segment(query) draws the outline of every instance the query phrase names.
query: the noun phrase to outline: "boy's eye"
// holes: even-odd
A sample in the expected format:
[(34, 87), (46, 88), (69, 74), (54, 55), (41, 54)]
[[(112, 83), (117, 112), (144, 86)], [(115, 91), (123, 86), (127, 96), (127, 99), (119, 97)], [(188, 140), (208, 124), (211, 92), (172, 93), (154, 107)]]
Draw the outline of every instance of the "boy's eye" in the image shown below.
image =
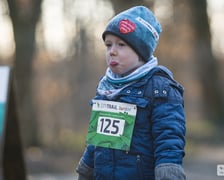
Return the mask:
[(113, 45), (110, 43), (105, 43), (106, 48), (107, 47), (111, 47)]
[[(114, 43), (114, 45), (122, 47), (127, 45), (126, 44), (126, 43), (122, 41)], [(113, 43), (108, 41), (107, 42), (106, 40), (105, 45), (107, 48), (111, 48), (113, 45)]]
[(125, 46), (127, 44), (123, 42), (119, 42), (118, 45), (121, 46)]
[(120, 43), (117, 45), (121, 46), (125, 46), (125, 44), (124, 43)]

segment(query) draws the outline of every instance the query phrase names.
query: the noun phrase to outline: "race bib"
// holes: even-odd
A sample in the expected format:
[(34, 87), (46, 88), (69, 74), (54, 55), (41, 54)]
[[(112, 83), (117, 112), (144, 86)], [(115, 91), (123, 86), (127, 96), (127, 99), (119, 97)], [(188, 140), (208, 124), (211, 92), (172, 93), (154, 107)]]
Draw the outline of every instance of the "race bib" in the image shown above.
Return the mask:
[(127, 151), (130, 150), (130, 146), (134, 127), (137, 110), (136, 105), (111, 101), (99, 100), (93, 100), (93, 104), (92, 109), (89, 126), (87, 137), (87, 143), (97, 146), (116, 149), (125, 150)]

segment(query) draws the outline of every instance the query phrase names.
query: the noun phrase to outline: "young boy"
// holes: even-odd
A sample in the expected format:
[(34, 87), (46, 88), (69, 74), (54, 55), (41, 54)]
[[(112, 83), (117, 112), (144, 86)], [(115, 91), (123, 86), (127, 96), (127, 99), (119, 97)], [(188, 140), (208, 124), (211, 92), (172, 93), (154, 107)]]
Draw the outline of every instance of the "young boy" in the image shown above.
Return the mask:
[(168, 69), (162, 66), (158, 66), (157, 58), (152, 55), (158, 43), (159, 35), (162, 30), (159, 23), (151, 11), (147, 8), (143, 6), (136, 6), (118, 14), (108, 24), (102, 35), (106, 48), (106, 60), (108, 67), (105, 75), (100, 81), (97, 88), (97, 93), (92, 102), (92, 110), (87, 138), (87, 146), (76, 170), (79, 174), (79, 180), (97, 179), (108, 180), (112, 179), (119, 180), (127, 179), (132, 180), (146, 179), (151, 180), (182, 180), (186, 179), (184, 171), (182, 167), (182, 160), (184, 156), (185, 136), (185, 116), (183, 102), (183, 87), (173, 79), (172, 74)]

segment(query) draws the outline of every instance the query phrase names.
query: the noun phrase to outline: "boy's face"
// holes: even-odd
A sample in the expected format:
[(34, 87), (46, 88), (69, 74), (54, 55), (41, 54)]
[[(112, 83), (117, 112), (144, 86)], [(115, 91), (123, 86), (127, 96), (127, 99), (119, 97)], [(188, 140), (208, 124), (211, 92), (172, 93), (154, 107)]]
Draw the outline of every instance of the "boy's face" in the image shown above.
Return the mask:
[(136, 53), (128, 44), (118, 37), (111, 34), (107, 34), (105, 37), (105, 46), (107, 47), (106, 54), (106, 61), (108, 66), (109, 66), (113, 73), (118, 75), (125, 76), (129, 74), (139, 67), (144, 64), (144, 62), (140, 60), (139, 56)]

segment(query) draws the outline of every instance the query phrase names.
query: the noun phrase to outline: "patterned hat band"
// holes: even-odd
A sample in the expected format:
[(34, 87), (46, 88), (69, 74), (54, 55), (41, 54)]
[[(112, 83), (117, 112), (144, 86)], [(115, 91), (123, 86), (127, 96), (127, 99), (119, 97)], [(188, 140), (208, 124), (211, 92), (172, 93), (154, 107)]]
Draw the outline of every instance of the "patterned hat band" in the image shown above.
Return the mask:
[(153, 26), (152, 26), (146, 21), (140, 17), (137, 17), (136, 20), (138, 21), (148, 29), (153, 35), (156, 41), (160, 40), (159, 39), (159, 35)]

